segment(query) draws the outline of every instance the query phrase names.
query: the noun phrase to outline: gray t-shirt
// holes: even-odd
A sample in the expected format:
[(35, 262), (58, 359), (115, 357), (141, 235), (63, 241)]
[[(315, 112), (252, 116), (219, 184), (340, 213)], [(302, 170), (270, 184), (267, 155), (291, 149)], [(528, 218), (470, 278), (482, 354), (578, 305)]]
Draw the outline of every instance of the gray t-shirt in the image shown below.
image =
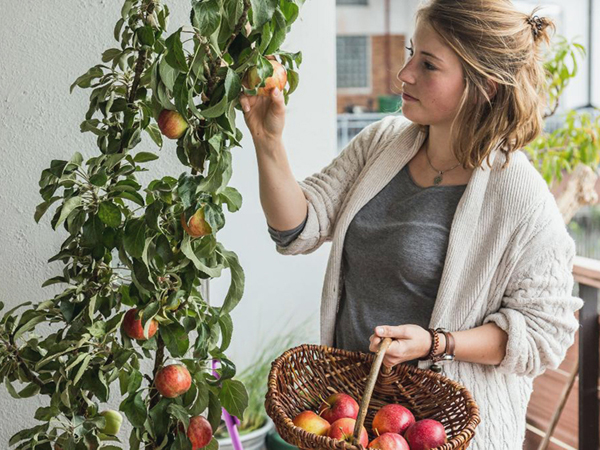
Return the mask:
[[(393, 179), (356, 214), (349, 226), (344, 241), (342, 264), (342, 292), (335, 330), (335, 346), (350, 351), (369, 352), (369, 338), (377, 325), (415, 324), (428, 328), (438, 290), (447, 249), (450, 229), (454, 214), (467, 185), (420, 187), (411, 176), (407, 164)], [(269, 226), (269, 232), (273, 240), (281, 246), (286, 246), (299, 236), (307, 220), (292, 230), (278, 231)], [(409, 363), (416, 366), (416, 360)]]

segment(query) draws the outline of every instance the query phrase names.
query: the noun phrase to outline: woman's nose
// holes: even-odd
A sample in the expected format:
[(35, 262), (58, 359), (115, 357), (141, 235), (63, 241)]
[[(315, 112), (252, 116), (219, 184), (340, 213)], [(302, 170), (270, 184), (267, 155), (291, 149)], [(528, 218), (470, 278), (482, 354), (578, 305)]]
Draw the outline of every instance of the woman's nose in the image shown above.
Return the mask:
[(406, 63), (402, 69), (398, 72), (397, 78), (401, 81), (407, 84), (413, 84), (415, 80), (411, 70), (410, 65), (409, 63)]

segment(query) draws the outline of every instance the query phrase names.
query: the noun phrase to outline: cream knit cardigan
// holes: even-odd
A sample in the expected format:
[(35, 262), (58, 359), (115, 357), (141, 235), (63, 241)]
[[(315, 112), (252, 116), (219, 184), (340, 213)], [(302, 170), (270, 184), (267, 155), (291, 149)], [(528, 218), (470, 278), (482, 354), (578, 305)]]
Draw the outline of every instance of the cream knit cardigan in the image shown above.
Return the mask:
[[(482, 421), (470, 446), (474, 450), (522, 450), (526, 425), (526, 412), (532, 389), (532, 380), (549, 368), (557, 368), (571, 345), (579, 325), (573, 313), (584, 305), (582, 299), (571, 296), (573, 287), (572, 266), (576, 246), (567, 231), (555, 201), (545, 182), (521, 151), (512, 154), (508, 168), (500, 169), (506, 157), (496, 149), (490, 158), (492, 170), (485, 164), (473, 172), (453, 219), (444, 267), (430, 325), (454, 331), (470, 329), (493, 321), (509, 335), (505, 359), (497, 366), (456, 361), (445, 364), (443, 374), (467, 387), (479, 406)], [(321, 298), (321, 344), (332, 346), (342, 281), (340, 267), (345, 234), (355, 214), (388, 183), (417, 152), (427, 135), (416, 124), (401, 116), (388, 116), (364, 128), (326, 168), (299, 183), (308, 202), (308, 218), (302, 233), (287, 247), (276, 246), (278, 252), (285, 255), (310, 254), (327, 241), (332, 242)], [(423, 360), (418, 366), (425, 370), (431, 364)]]

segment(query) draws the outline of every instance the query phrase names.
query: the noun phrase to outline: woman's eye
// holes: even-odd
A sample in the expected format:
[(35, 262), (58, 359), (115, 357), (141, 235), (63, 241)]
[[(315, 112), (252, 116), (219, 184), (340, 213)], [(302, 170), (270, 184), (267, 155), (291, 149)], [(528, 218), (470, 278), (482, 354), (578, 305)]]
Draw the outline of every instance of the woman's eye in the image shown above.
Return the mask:
[[(436, 69), (434, 66), (427, 62), (425, 62), (424, 65), (427, 69), (431, 71), (436, 70)], [(410, 57), (412, 57), (414, 53), (412, 47), (405, 47), (410, 53)]]

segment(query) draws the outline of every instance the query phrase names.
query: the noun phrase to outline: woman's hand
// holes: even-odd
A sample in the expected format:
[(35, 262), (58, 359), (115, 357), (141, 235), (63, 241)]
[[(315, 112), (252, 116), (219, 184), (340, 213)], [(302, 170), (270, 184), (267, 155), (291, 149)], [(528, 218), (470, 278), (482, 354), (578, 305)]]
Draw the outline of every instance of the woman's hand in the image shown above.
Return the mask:
[(247, 125), (252, 136), (255, 141), (276, 141), (282, 138), (285, 121), (285, 103), (283, 94), (278, 88), (274, 88), (268, 97), (255, 95), (249, 96), (242, 93), (239, 97), (241, 107), (244, 112), (244, 118)]
[(403, 362), (414, 360), (424, 357), (428, 354), (431, 347), (431, 336), (429, 331), (418, 325), (408, 324), (410, 325), (390, 326), (376, 326), (374, 334), (370, 336), (370, 351), (377, 353), (379, 345), (383, 338), (388, 337), (393, 339), (391, 344), (386, 352), (383, 360), (383, 364), (388, 367), (392, 367)]

